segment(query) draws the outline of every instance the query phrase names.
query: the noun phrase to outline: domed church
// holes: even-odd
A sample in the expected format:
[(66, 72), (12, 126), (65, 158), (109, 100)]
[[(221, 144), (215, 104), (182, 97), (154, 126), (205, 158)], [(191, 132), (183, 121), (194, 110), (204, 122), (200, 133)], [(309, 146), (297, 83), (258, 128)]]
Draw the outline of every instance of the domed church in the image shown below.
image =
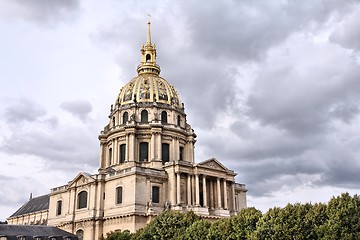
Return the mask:
[(98, 174), (80, 173), (66, 185), (51, 189), (50, 194), (31, 199), (8, 219), (10, 224), (35, 224), (39, 223), (57, 227), (72, 233), (84, 239), (99, 239), (111, 231), (128, 229), (133, 232), (143, 227), (160, 212), (169, 209), (185, 212), (192, 211), (206, 218), (215, 219), (234, 215), (241, 209), (246, 207), (246, 185), (235, 183), (235, 172), (228, 169), (215, 158), (196, 163), (194, 155), (194, 145), (196, 141), (196, 134), (187, 121), (184, 106), (175, 88), (160, 75), (160, 66), (156, 64), (156, 46), (151, 42), (150, 25), (149, 20), (146, 42), (141, 48), (141, 62), (137, 68), (137, 75), (122, 88), (111, 108), (109, 122), (99, 136), (100, 146), (100, 158)]

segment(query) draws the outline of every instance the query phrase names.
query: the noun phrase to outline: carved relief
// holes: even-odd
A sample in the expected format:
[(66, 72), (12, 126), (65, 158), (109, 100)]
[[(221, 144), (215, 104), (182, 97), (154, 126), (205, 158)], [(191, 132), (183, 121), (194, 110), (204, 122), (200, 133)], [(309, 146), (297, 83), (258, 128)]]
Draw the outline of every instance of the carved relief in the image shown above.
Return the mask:
[(156, 81), (158, 82), (159, 100), (163, 100), (167, 101), (168, 100), (168, 96), (165, 85), (164, 84), (161, 80)]
[(132, 92), (134, 87), (134, 83), (132, 82), (130, 82), (130, 83), (125, 94), (124, 93), (123, 101), (128, 101), (132, 99)]
[(209, 161), (209, 162), (204, 163), (199, 166), (201, 166), (211, 168), (213, 169), (224, 170), (220, 165), (213, 161)]
[(140, 99), (150, 99), (150, 89), (149, 80), (143, 78), (140, 84)]

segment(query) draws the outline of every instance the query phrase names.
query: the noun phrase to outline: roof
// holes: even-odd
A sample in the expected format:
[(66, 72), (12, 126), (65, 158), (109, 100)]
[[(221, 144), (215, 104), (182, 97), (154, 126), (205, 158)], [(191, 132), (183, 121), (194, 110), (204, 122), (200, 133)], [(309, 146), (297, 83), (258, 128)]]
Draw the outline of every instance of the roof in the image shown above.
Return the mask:
[(49, 239), (44, 237), (50, 237), (49, 236), (53, 237), (57, 239), (63, 239), (63, 237), (71, 237), (69, 238), (75, 240), (79, 239), (75, 235), (55, 227), (46, 226), (24, 225), (14, 225), (0, 224), (0, 236), (4, 236), (9, 237), (8, 239), (12, 239), (11, 237), (18, 236), (20, 235), (26, 237), (26, 239), (33, 239), (32, 237), (36, 236), (37, 237), (43, 237), (43, 238), (44, 239)]
[(49, 194), (45, 195), (44, 195), (37, 197), (31, 199), (27, 202), (21, 207), (13, 214), (9, 218), (13, 217), (31, 213), (41, 211), (50, 209), (49, 208)]

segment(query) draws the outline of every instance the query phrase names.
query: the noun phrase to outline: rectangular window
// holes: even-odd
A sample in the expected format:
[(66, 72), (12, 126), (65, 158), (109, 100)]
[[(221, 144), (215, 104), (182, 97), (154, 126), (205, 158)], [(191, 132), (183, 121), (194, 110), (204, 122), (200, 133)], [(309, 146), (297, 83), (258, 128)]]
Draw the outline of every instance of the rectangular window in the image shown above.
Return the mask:
[(58, 201), (57, 202), (57, 206), (56, 215), (61, 215), (62, 211), (62, 201), (60, 200)]
[(139, 160), (140, 161), (148, 161), (148, 143), (146, 142), (141, 142), (140, 145)]
[(159, 193), (160, 195), (160, 188), (157, 186), (153, 186), (152, 189), (152, 202), (155, 203), (159, 203), (160, 198)]
[(164, 162), (162, 163), (169, 162), (169, 144), (163, 143), (162, 144), (162, 162)]
[(122, 194), (123, 190), (122, 192), (122, 187), (117, 187), (116, 190), (116, 197), (117, 195), (116, 199), (116, 203), (119, 204), (121, 204), (123, 200), (122, 198)]
[(112, 163), (112, 148), (109, 148), (109, 154), (108, 158), (109, 162), (109, 167)]
[(181, 147), (179, 149), (179, 160), (184, 160), (183, 157), (184, 153), (184, 149), (185, 148)]
[(87, 192), (85, 191), (83, 191), (79, 193), (78, 196), (78, 209), (86, 208), (87, 206)]
[(120, 153), (119, 160), (120, 158), (120, 163), (124, 163), (125, 162), (125, 158), (126, 144), (122, 144), (121, 146), (120, 144)]

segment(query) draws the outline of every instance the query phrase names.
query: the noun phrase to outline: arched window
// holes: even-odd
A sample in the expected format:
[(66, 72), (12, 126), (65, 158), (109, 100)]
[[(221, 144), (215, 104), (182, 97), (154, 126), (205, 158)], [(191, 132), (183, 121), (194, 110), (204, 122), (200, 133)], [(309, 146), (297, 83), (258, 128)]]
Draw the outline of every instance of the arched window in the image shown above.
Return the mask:
[(148, 143), (146, 142), (141, 142), (140, 145), (139, 157), (139, 161), (148, 161)]
[(76, 232), (76, 236), (77, 236), (79, 240), (83, 240), (84, 235), (84, 231), (80, 229)]
[(125, 161), (126, 145), (127, 144), (121, 144), (120, 147), (120, 152), (119, 159), (120, 163), (124, 163)]
[(88, 207), (87, 206), (87, 192), (85, 191), (81, 191), (78, 195), (78, 199), (77, 204), (78, 202), (78, 207), (76, 208), (80, 209)]
[(115, 117), (113, 117), (112, 120), (112, 125), (114, 128), (116, 124), (115, 120)]
[(112, 163), (112, 148), (109, 148), (108, 157), (108, 159), (109, 167)]
[(161, 123), (167, 123), (167, 112), (165, 111), (164, 110), (161, 114)]
[(57, 201), (56, 214), (57, 215), (61, 215), (62, 213), (62, 200), (58, 200), (60, 201)]
[(123, 201), (123, 195), (122, 197), (123, 192), (123, 188), (120, 186), (121, 187), (117, 187), (116, 190), (116, 204), (121, 204)]
[(146, 62), (150, 62), (151, 60), (151, 56), (152, 55), (148, 54), (146, 56)]
[(142, 110), (141, 113), (141, 123), (147, 123), (148, 121), (148, 114), (147, 110)]
[(155, 203), (160, 203), (160, 188), (157, 186), (152, 186), (152, 202)]
[(177, 124), (179, 127), (181, 123), (181, 119), (179, 114), (177, 117)]
[(128, 112), (124, 112), (123, 117), (123, 124), (126, 124), (128, 121)]
[(169, 144), (163, 143), (162, 144), (162, 162), (164, 162), (162, 163), (169, 162)]

